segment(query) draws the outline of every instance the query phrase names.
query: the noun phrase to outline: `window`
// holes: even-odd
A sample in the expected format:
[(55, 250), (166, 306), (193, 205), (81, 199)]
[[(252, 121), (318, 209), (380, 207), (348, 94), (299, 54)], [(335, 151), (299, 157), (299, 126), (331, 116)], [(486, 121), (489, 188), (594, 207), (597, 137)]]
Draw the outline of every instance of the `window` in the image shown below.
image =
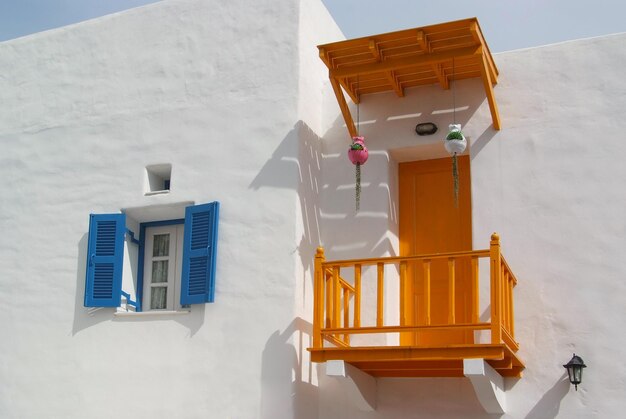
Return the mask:
[(130, 240), (139, 247), (138, 258), (138, 274), (136, 290), (136, 300), (128, 303), (135, 306), (137, 311), (148, 310), (175, 310), (190, 304), (200, 304), (214, 301), (215, 285), (215, 273), (219, 203), (215, 202), (207, 204), (186, 206), (184, 219), (141, 223), (139, 240), (134, 239), (134, 234), (126, 226), (126, 214), (92, 214), (90, 218), (85, 293), (85, 307), (120, 307), (122, 294), (129, 300), (129, 294), (122, 290), (122, 281), (125, 235), (129, 233)]
[(149, 195), (163, 193), (170, 191), (172, 166), (171, 164), (157, 164), (146, 166), (146, 173), (144, 185), (144, 194)]
[(145, 230), (144, 265), (143, 306), (144, 310), (175, 310), (180, 309), (180, 281), (175, 280), (182, 277), (182, 254), (184, 225), (167, 225), (159, 227), (150, 227)]

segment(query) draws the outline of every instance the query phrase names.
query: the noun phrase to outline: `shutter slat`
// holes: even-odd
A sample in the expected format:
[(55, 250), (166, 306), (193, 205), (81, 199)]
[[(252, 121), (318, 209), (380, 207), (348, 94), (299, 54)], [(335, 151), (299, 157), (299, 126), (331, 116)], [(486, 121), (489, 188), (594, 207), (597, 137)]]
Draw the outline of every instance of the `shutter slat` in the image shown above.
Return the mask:
[(209, 245), (210, 231), (210, 213), (208, 210), (207, 212), (197, 213), (192, 213), (192, 222), (191, 245), (191, 249), (198, 249), (205, 248)]
[(97, 222), (97, 230), (95, 252), (95, 256), (113, 256), (115, 251), (116, 227), (116, 221), (103, 221), (105, 220)]
[(218, 224), (219, 214), (219, 202), (186, 207), (184, 242), (183, 247), (183, 260), (181, 294), (181, 305), (212, 302), (214, 298), (214, 289)]
[(85, 299), (84, 306), (89, 307), (118, 307), (121, 302), (121, 290), (125, 227), (125, 214), (91, 214), (90, 220), (85, 291)]
[(207, 280), (206, 282), (207, 271), (208, 255), (204, 257), (192, 258), (190, 262), (189, 277), (189, 294), (194, 295), (205, 294), (207, 291)]

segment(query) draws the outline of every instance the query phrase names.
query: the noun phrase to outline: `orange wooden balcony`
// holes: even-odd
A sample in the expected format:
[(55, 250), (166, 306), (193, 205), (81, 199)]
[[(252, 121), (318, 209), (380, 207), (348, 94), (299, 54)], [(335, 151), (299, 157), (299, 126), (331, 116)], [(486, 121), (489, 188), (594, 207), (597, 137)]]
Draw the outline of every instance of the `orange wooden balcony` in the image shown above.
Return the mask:
[[(514, 304), (513, 291), (517, 281), (500, 251), (499, 236), (494, 233), (491, 238), (490, 248), (485, 250), (396, 257), (325, 261), (323, 248), (318, 248), (315, 260), (314, 295), (313, 347), (309, 349), (313, 361), (343, 360), (373, 376), (388, 377), (452, 377), (463, 376), (463, 359), (481, 358), (491, 365), (501, 376), (520, 377), (525, 364), (515, 355), (519, 347), (514, 335)], [(391, 324), (386, 323), (384, 316), (384, 304), (396, 300), (400, 311)], [(385, 295), (385, 285), (388, 281), (399, 290), (399, 295)], [(481, 303), (487, 308), (480, 314)], [(488, 279), (480, 281), (481, 274)]]

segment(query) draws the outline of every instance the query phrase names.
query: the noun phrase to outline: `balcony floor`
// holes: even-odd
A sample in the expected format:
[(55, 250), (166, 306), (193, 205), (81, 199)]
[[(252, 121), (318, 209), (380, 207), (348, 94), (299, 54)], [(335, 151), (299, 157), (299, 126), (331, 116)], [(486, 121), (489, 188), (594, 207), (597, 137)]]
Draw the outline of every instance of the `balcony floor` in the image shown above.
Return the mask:
[(350, 347), (310, 348), (312, 362), (325, 362), (329, 360), (342, 360), (351, 364), (374, 377), (463, 377), (463, 359), (485, 359), (502, 377), (521, 377), (524, 366), (520, 359), (504, 344), (458, 344), (460, 345), (430, 346)]

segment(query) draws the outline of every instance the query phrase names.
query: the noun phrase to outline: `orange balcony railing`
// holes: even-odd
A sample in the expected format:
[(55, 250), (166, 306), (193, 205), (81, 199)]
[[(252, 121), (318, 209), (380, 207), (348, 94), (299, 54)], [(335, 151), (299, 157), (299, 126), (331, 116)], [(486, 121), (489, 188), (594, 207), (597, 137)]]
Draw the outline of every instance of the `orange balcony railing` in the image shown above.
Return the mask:
[[(494, 233), (491, 238), (490, 248), (484, 250), (395, 257), (326, 261), (323, 248), (318, 248), (315, 260), (313, 336), (312, 359), (318, 363), (331, 359), (340, 359), (357, 364), (361, 362), (396, 362), (393, 368), (397, 373), (381, 373), (377, 375), (412, 376), (454, 376), (459, 374), (460, 363), (465, 358), (485, 358), (503, 375), (519, 376), (524, 366), (514, 354), (520, 349), (515, 339), (513, 290), (518, 282), (501, 253), (498, 235)], [(480, 259), (489, 260), (489, 312), (480, 314)], [(357, 335), (394, 334), (400, 337), (399, 344), (389, 345), (378, 340), (374, 345), (351, 344), (351, 338)], [(384, 317), (384, 304), (394, 300), (399, 302), (398, 320), (388, 325)], [(385, 281), (399, 281), (399, 295), (385, 296)], [(459, 294), (457, 285), (468, 290), (463, 301), (457, 301)], [(489, 331), (491, 337), (483, 339), (476, 338), (477, 331)], [(400, 368), (410, 368), (411, 372), (399, 373), (397, 361), (403, 361)], [(370, 321), (363, 324), (361, 315), (366, 315)], [(416, 275), (420, 278), (419, 291), (415, 282)], [(437, 336), (435, 340), (414, 337)], [(437, 365), (449, 372), (437, 371)], [(428, 361), (428, 365), (420, 365), (419, 361)], [(413, 300), (417, 291), (421, 298)], [(431, 361), (445, 361), (434, 365)], [(435, 268), (438, 274), (430, 275)]]

